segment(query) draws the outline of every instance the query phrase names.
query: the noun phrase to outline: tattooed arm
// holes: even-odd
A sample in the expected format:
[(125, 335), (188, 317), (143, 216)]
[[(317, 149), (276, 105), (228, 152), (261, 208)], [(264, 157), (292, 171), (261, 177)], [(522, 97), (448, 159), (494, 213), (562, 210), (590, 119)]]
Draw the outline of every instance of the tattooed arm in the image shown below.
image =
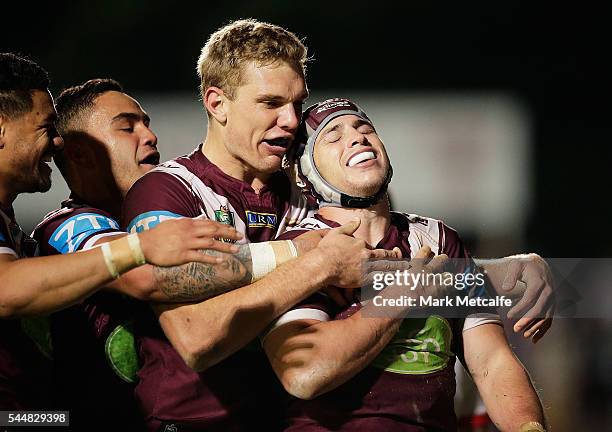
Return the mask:
[(239, 251), (235, 254), (226, 254), (211, 250), (202, 251), (208, 255), (221, 257), (223, 261), (217, 264), (206, 264), (193, 262), (181, 266), (169, 267), (153, 267), (153, 274), (154, 284), (170, 299), (178, 301), (186, 301), (203, 300), (228, 291), (250, 284), (252, 277), (252, 265), (251, 252), (248, 244), (239, 245)]

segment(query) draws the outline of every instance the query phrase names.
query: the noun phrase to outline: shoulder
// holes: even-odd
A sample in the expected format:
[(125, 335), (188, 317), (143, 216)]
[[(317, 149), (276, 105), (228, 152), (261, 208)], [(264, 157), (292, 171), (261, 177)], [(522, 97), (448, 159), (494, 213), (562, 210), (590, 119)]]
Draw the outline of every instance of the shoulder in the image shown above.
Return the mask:
[(50, 254), (55, 252), (68, 253), (88, 248), (103, 235), (114, 235), (120, 231), (119, 223), (106, 211), (85, 205), (75, 206), (63, 207), (47, 214), (34, 230), (33, 237), (40, 243), (43, 254)]
[(122, 225), (127, 227), (128, 231), (135, 229), (139, 231), (150, 228), (166, 219), (182, 217), (194, 217), (200, 214), (192, 187), (190, 183), (190, 177), (195, 175), (185, 167), (175, 161), (169, 161), (157, 167), (140, 178), (131, 188), (125, 198), (122, 213)]
[(450, 257), (463, 257), (465, 252), (463, 244), (459, 235), (456, 230), (446, 224), (442, 220), (408, 213), (392, 212), (392, 221), (408, 233), (408, 240), (414, 253), (423, 246), (429, 246), (435, 254), (446, 254)]

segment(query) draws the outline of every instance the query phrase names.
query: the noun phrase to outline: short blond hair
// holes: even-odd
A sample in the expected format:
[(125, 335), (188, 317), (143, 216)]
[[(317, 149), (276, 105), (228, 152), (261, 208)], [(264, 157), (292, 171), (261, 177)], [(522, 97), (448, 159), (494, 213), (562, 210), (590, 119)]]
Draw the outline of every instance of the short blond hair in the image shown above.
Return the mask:
[(279, 26), (251, 19), (242, 19), (230, 23), (222, 27), (212, 34), (202, 49), (197, 64), (197, 71), (200, 78), (200, 87), (202, 98), (207, 88), (213, 86), (221, 88), (230, 99), (234, 97), (235, 90), (242, 84), (244, 63), (254, 61), (259, 67), (284, 62), (305, 78), (307, 57), (307, 48), (295, 34)]

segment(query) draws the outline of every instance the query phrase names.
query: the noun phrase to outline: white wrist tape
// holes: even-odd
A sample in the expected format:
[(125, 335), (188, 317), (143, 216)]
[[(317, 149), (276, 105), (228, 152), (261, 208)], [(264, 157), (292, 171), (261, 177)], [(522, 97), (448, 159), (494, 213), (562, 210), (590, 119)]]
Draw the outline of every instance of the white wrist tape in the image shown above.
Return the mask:
[(249, 243), (249, 248), (251, 253), (252, 265), (252, 278), (251, 282), (257, 281), (273, 270), (281, 264), (299, 255), (292, 241), (288, 240), (282, 241), (277, 241), (257, 243)]
[(101, 247), (105, 263), (109, 272), (114, 278), (118, 278), (120, 276), (116, 269), (116, 267), (113, 259), (113, 255), (109, 243), (104, 243)]

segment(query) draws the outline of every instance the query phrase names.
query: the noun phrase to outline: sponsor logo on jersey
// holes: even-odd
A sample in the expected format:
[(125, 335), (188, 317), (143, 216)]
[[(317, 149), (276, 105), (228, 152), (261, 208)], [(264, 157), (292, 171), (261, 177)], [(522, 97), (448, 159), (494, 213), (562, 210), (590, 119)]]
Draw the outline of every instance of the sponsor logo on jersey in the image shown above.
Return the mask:
[(277, 224), (277, 215), (269, 213), (262, 213), (246, 210), (247, 223), (248, 227), (257, 227), (276, 228)]
[(156, 210), (143, 213), (137, 216), (129, 223), (127, 228), (128, 232), (132, 233), (141, 232), (150, 229), (154, 227), (160, 223), (166, 220), (175, 219), (184, 217), (184, 216), (174, 213), (167, 211), (160, 210)]
[(54, 231), (49, 240), (49, 244), (62, 254), (74, 252), (79, 249), (84, 240), (99, 232), (111, 230), (120, 230), (119, 225), (115, 220), (106, 216), (95, 213), (81, 213), (71, 217), (66, 220)]
[(371, 364), (376, 367), (391, 372), (402, 374), (428, 374), (443, 369), (454, 355), (450, 350), (450, 346), (452, 338), (452, 331), (447, 320), (439, 316), (434, 315), (429, 317), (420, 319), (409, 319), (403, 320), (401, 327), (395, 336)]
[[(221, 206), (219, 210), (214, 210), (215, 220), (223, 224), (226, 224), (235, 227), (234, 213), (229, 210), (227, 206)], [(236, 243), (236, 241), (223, 238), (219, 238), (220, 241), (227, 243)]]
[(215, 210), (214, 212), (215, 216), (215, 220), (221, 223), (229, 225), (234, 227), (235, 225), (233, 212), (230, 211), (227, 206), (221, 206), (219, 210)]

